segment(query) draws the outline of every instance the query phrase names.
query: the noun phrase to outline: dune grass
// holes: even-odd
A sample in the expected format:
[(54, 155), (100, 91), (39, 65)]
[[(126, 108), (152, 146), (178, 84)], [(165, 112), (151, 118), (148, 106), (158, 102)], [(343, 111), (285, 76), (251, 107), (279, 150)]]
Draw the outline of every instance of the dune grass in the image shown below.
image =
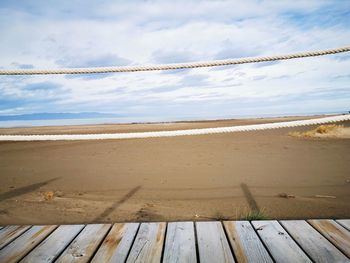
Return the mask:
[(264, 211), (251, 211), (241, 217), (241, 220), (246, 220), (250, 221), (255, 220), (267, 220), (268, 218), (266, 214), (265, 215)]
[(309, 131), (301, 132), (290, 132), (289, 135), (295, 137), (311, 138), (320, 137), (323, 135), (328, 135), (336, 133), (338, 130), (343, 128), (345, 126), (341, 125), (332, 124), (330, 125), (321, 125), (314, 129)]

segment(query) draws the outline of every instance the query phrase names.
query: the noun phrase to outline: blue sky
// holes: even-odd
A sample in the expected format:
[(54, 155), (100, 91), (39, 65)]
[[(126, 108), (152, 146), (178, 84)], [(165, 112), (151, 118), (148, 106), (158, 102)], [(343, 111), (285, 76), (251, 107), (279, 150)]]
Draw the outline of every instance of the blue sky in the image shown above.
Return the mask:
[[(110, 66), (167, 63), (279, 54), (344, 46), (350, 45), (350, 1), (295, 0), (291, 1), (140, 1), (43, 1), (2, 1), (0, 3), (0, 68), (48, 68)], [(104, 112), (144, 118), (210, 118), (249, 115), (345, 111), (350, 109), (350, 54), (269, 63), (163, 72), (145, 72), (97, 75), (17, 76), (0, 76), (0, 115), (24, 114), (46, 112)]]

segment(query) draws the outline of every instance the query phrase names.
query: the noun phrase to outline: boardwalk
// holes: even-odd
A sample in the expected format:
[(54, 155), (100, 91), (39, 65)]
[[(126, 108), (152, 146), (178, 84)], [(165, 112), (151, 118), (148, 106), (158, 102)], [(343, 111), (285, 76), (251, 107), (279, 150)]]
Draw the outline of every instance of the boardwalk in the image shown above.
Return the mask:
[(83, 225), (14, 226), (0, 226), (0, 262), (146, 262), (290, 262), (350, 262), (350, 219), (344, 220), (296, 220), (268, 221), (180, 222), (95, 224)]

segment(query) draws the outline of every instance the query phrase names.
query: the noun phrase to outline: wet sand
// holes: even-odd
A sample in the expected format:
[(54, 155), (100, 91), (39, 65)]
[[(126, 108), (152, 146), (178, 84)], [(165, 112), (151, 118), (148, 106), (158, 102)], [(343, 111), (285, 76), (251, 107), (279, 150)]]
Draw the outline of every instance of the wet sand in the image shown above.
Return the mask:
[[(141, 221), (159, 221), (233, 219), (243, 218), (252, 211), (259, 211), (268, 218), (286, 219), (311, 218), (350, 218), (350, 139), (342, 138), (296, 138), (287, 134), (292, 131), (305, 131), (316, 127), (309, 126), (305, 128), (284, 129), (254, 132), (163, 138), (95, 141), (37, 142), (0, 142), (0, 225), (9, 224), (42, 224)], [(276, 119), (257, 119), (155, 124), (103, 125), (0, 129), (0, 134), (41, 134), (146, 131), (216, 127), (290, 120), (296, 118), (278, 118)], [(51, 200), (48, 196), (52, 191), (55, 195)], [(350, 126), (350, 122), (344, 122), (344, 126)], [(291, 198), (280, 197), (291, 194)]]

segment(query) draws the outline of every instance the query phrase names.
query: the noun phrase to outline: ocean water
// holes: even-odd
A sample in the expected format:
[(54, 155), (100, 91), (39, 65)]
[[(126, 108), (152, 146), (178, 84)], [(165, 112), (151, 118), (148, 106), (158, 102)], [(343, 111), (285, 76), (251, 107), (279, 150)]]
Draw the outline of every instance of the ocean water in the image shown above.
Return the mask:
[(142, 123), (172, 122), (179, 121), (193, 121), (208, 120), (231, 119), (260, 118), (275, 117), (298, 116), (304, 116), (328, 114), (342, 114), (345, 112), (314, 112), (312, 113), (297, 113), (279, 114), (281, 115), (273, 114), (245, 115), (216, 116), (212, 116), (207, 118), (191, 116), (185, 117), (128, 117), (106, 118), (95, 118), (73, 119), (65, 119), (43, 120), (22, 120), (0, 121), (0, 128), (30, 127), (47, 126), (79, 125), (110, 124)]
[(140, 118), (85, 118), (83, 119), (64, 119), (42, 120), (18, 120), (4, 121), (0, 121), (0, 128), (7, 128), (24, 127), (47, 126), (52, 126), (75, 125), (98, 124), (106, 124), (127, 123), (140, 122)]

